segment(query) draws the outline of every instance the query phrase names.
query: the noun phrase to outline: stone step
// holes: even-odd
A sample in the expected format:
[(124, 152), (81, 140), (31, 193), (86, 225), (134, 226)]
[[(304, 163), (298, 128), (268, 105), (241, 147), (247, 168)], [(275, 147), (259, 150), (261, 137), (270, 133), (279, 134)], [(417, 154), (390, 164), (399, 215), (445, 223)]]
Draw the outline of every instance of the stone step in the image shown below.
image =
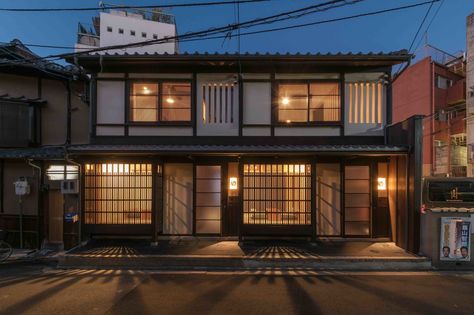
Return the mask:
[(430, 260), (423, 257), (383, 257), (331, 256), (284, 258), (238, 256), (178, 255), (124, 255), (112, 256), (67, 254), (59, 258), (58, 267), (63, 268), (98, 269), (119, 269), (142, 270), (244, 270), (271, 269), (299, 269), (322, 270), (362, 270), (411, 271), (428, 270), (432, 269)]

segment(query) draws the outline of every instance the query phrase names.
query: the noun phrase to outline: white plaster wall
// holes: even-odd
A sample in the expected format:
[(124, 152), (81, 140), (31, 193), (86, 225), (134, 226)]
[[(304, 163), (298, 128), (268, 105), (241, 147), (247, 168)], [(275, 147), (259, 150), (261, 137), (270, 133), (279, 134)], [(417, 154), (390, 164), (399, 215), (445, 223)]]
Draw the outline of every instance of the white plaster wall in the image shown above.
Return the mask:
[(243, 84), (243, 124), (271, 124), (271, 83), (267, 82), (249, 82)]
[(124, 123), (125, 105), (125, 83), (121, 81), (108, 81), (99, 80), (97, 83), (97, 124), (112, 123), (119, 124)]
[(341, 135), (339, 127), (275, 127), (275, 136), (339, 136)]

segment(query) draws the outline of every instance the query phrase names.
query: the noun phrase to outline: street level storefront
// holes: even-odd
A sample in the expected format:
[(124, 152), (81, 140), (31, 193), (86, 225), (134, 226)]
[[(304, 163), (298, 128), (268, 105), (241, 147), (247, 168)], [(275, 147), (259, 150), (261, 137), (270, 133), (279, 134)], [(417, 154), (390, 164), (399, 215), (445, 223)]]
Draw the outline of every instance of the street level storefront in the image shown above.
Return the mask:
[[(82, 172), (82, 237), (86, 239), (105, 235), (140, 236), (157, 240), (161, 237), (178, 236), (206, 236), (250, 238), (255, 237), (350, 237), (397, 239), (397, 223), (403, 215), (394, 204), (397, 194), (401, 195), (407, 193), (397, 177), (401, 175), (395, 169), (403, 170), (401, 163), (406, 163), (406, 146), (291, 146), (284, 149), (306, 151), (294, 156), (272, 150), (283, 148), (275, 146), (262, 146), (253, 150), (265, 151), (258, 155), (247, 152), (237, 153), (238, 147), (230, 148), (235, 152), (210, 156), (197, 151), (210, 148), (188, 147), (189, 154), (176, 156), (176, 146), (159, 146), (153, 145), (129, 146), (128, 150), (142, 151), (142, 157), (118, 153), (120, 146), (84, 145), (69, 148), (75, 161), (80, 161)], [(309, 154), (310, 150), (325, 150), (324, 154)], [(115, 158), (101, 158), (105, 152)], [(393, 205), (389, 202), (390, 192), (393, 196)], [(218, 146), (221, 151), (230, 149)], [(144, 149), (151, 153), (144, 156)], [(155, 153), (161, 149), (161, 156)]]

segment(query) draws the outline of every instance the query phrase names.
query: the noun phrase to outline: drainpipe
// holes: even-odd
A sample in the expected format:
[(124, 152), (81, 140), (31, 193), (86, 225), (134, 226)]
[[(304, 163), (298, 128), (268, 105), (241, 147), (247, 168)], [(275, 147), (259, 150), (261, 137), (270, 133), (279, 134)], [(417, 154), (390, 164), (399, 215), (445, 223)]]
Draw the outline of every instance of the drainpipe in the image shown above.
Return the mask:
[(72, 122), (71, 115), (72, 111), (71, 98), (71, 80), (67, 80), (66, 84), (67, 96), (67, 127), (66, 140), (66, 144), (71, 144), (71, 120)]
[[(42, 173), (42, 169), (39, 165), (33, 164), (32, 159), (28, 159), (27, 161), (29, 166), (30, 166), (38, 170), (38, 176), (37, 183), (38, 187), (37, 192), (37, 204), (38, 210), (37, 208), (38, 214), (37, 226), (38, 240), (38, 247), (41, 248), (41, 242), (40, 238), (41, 232), (40, 215), (39, 216), (41, 200), (40, 195), (41, 195)], [(21, 245), (23, 245), (22, 239), (23, 237), (23, 219), (21, 216), (20, 221), (20, 231)]]

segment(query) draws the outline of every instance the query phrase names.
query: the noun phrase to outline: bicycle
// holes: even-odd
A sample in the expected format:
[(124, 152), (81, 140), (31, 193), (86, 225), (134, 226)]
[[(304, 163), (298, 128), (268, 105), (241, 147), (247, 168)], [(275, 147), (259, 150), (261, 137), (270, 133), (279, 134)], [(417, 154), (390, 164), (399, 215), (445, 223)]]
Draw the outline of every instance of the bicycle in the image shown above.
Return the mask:
[(0, 262), (6, 261), (9, 258), (13, 251), (12, 247), (8, 244), (5, 240), (7, 236), (7, 232), (2, 230), (0, 230)]

